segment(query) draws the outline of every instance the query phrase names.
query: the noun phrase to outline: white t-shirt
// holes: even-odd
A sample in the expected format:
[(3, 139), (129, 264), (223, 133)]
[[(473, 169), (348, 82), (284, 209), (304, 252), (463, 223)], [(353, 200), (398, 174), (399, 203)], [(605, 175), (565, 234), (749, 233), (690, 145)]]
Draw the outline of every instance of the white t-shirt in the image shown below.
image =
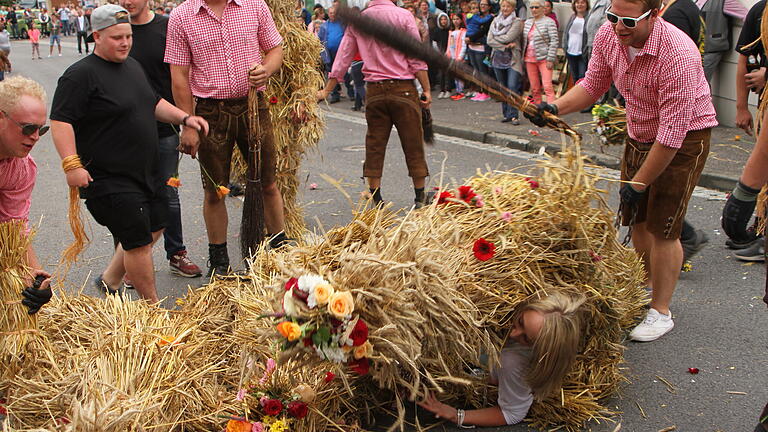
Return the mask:
[(628, 63), (632, 63), (639, 52), (641, 48), (635, 48), (631, 46), (628, 46)]
[(502, 349), (499, 368), (491, 370), (491, 378), (498, 383), (498, 404), (508, 425), (519, 423), (525, 418), (533, 401), (533, 395), (531, 389), (524, 379), (530, 363), (531, 349), (511, 341)]
[(569, 37), (568, 41), (567, 54), (572, 55), (582, 55), (582, 44), (584, 24), (585, 21), (583, 17), (575, 17), (571, 26), (569, 30)]

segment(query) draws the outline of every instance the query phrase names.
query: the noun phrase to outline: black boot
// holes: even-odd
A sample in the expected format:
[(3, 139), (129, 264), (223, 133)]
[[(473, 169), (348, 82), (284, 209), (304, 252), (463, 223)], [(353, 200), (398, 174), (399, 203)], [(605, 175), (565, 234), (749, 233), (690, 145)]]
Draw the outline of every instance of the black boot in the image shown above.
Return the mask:
[(209, 268), (205, 278), (209, 279), (215, 275), (225, 275), (230, 272), (229, 259), (227, 248), (227, 244), (226, 242), (222, 244), (209, 244), (209, 258), (208, 262)]
[(295, 239), (290, 238), (286, 235), (284, 231), (282, 231), (277, 234), (273, 235), (268, 235), (269, 241), (269, 249), (278, 249), (286, 245), (291, 243), (295, 244), (296, 243)]
[(379, 207), (383, 206), (384, 202), (382, 197), (380, 188), (369, 188), (369, 190), (371, 194), (372, 200), (375, 206), (379, 206)]
[(415, 209), (419, 209), (423, 207), (426, 204), (426, 200), (425, 191), (423, 187), (421, 188), (416, 188), (414, 189), (415, 193), (415, 197), (414, 201), (415, 205)]

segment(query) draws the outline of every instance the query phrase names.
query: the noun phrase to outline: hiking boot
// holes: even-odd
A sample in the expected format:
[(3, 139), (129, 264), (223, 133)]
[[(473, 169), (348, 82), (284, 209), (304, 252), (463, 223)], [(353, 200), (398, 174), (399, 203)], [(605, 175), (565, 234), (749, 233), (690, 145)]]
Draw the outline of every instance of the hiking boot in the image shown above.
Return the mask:
[(202, 270), (195, 264), (191, 260), (187, 255), (187, 250), (181, 250), (172, 256), (169, 261), (170, 271), (172, 274), (183, 277), (194, 278), (198, 277), (202, 275)]
[(228, 253), (226, 243), (219, 245), (209, 245), (209, 250), (208, 271), (205, 278), (209, 279), (213, 276), (223, 276), (230, 273), (230, 269)]
[(700, 229), (694, 230), (694, 235), (691, 239), (681, 240), (683, 251), (683, 263), (689, 262), (693, 256), (695, 256), (698, 252), (702, 250), (704, 246), (708, 243), (709, 239), (705, 232)]
[(733, 250), (738, 250), (747, 248), (751, 246), (755, 242), (759, 239), (759, 237), (755, 237), (744, 241), (737, 241), (733, 239), (727, 239), (725, 243), (726, 247)]
[(754, 262), (765, 262), (765, 241), (764, 237), (760, 237), (747, 248), (736, 251), (734, 255), (737, 259), (741, 261)]
[(120, 292), (120, 290), (111, 288), (108, 285), (103, 279), (101, 274), (94, 279), (94, 284), (96, 289), (101, 292), (107, 295), (118, 295)]
[(644, 320), (632, 330), (629, 336), (629, 339), (641, 342), (648, 342), (656, 340), (673, 329), (674, 325), (671, 313), (668, 315), (662, 315), (655, 308), (650, 308)]

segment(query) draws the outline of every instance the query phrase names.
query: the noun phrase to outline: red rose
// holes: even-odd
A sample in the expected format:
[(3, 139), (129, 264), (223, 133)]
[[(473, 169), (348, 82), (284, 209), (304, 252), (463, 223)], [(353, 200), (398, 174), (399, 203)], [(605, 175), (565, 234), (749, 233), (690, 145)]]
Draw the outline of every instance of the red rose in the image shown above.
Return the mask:
[(285, 291), (287, 291), (291, 290), (295, 287), (298, 287), (298, 279), (294, 277), (291, 277), (285, 284)]
[(438, 199), (438, 204), (446, 204), (448, 199), (450, 198), (454, 198), (455, 196), (449, 191), (444, 191), (439, 194)]
[(534, 180), (529, 177), (528, 176), (525, 180), (527, 181), (532, 189), (535, 189), (539, 187), (539, 183), (535, 180)]
[(324, 382), (327, 383), (328, 383), (334, 380), (336, 376), (335, 374), (329, 371), (330, 372), (327, 372), (324, 378)]
[(365, 375), (369, 373), (370, 365), (368, 358), (362, 358), (360, 359), (351, 361), (349, 364), (352, 370), (360, 375)]
[(281, 401), (276, 399), (268, 399), (262, 403), (263, 410), (265, 414), (271, 416), (275, 416), (279, 414), (283, 409), (283, 405)]
[(274, 97), (271, 97), (269, 101), (271, 105), (272, 104), (276, 104), (278, 101), (277, 97), (273, 96)]
[(299, 401), (293, 401), (287, 404), (287, 408), (288, 414), (293, 417), (297, 419), (301, 419), (307, 416), (308, 412), (308, 406), (306, 403)]
[(366, 324), (362, 319), (358, 319), (356, 323), (354, 328), (350, 334), (350, 338), (353, 342), (353, 346), (358, 346), (362, 345), (366, 342), (368, 338), (369, 332), (368, 328)]
[(474, 256), (481, 261), (486, 261), (492, 258), (495, 254), (495, 247), (494, 243), (488, 241), (483, 238), (480, 238), (474, 242), (473, 250)]
[(466, 202), (470, 202), (477, 195), (472, 189), (470, 186), (460, 186), (458, 189), (459, 194), (459, 198)]

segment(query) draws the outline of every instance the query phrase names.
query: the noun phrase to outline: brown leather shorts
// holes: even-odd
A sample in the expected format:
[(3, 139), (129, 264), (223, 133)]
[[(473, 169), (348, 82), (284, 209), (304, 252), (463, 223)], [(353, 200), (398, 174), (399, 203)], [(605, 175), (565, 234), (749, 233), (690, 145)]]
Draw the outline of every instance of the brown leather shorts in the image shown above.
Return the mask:
[[(252, 144), (249, 135), (247, 98), (219, 100), (200, 98), (196, 100), (195, 114), (202, 117), (208, 122), (210, 130), (207, 136), (201, 138), (201, 142), (197, 156), (208, 173), (217, 184), (226, 186), (229, 182), (231, 160), (235, 142), (246, 160), (249, 148)], [(259, 107), (258, 111), (261, 139), (261, 179), (263, 185), (269, 185), (275, 182), (276, 159), (272, 126), (268, 108), (262, 93), (259, 93)], [(201, 175), (204, 189), (214, 190), (214, 185), (201, 169)]]
[[(622, 208), (622, 224), (627, 227), (632, 221), (636, 224), (645, 222), (647, 231), (657, 235), (662, 235), (666, 238), (679, 238), (681, 231), (689, 200), (702, 172), (709, 152), (711, 129), (688, 132), (680, 148), (668, 166), (656, 180), (648, 186), (647, 192), (637, 206), (632, 220), (633, 209)], [(628, 137), (621, 167), (621, 180), (631, 180), (645, 161), (653, 143), (641, 143)]]
[(364, 177), (381, 178), (387, 145), (393, 124), (397, 130), (410, 177), (425, 177), (429, 175), (427, 164), (425, 158), (422, 125), (421, 120), (422, 116), (418, 93), (412, 80), (388, 80), (379, 82), (368, 82), (366, 88), (366, 118), (367, 122), (366, 145), (366, 155), (363, 172)]

